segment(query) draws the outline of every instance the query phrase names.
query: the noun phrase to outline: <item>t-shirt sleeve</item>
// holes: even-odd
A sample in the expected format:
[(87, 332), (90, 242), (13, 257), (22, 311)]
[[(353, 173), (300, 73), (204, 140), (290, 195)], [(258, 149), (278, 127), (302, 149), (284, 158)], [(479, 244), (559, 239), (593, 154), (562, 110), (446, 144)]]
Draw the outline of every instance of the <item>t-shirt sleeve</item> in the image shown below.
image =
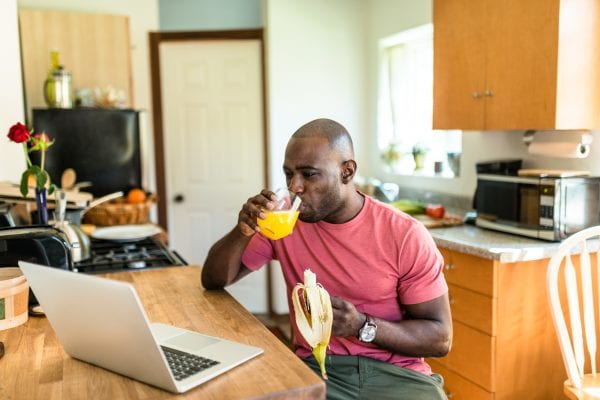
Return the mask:
[(273, 247), (268, 239), (260, 234), (254, 234), (254, 235), (243, 253), (241, 260), (244, 266), (251, 270), (257, 270), (264, 265), (273, 259)]
[(443, 258), (431, 236), (425, 227), (420, 222), (415, 222), (405, 236), (399, 253), (400, 259), (400, 263), (404, 268), (398, 289), (398, 293), (401, 303), (406, 304), (416, 304), (432, 300), (442, 295), (448, 291), (448, 287), (443, 274)]

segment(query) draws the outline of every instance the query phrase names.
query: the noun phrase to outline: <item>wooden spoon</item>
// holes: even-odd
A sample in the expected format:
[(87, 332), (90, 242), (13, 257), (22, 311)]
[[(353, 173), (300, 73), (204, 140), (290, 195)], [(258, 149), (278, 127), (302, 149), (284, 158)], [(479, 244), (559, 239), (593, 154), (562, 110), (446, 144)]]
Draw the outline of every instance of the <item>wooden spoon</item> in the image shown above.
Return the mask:
[(63, 171), (61, 178), (61, 188), (64, 190), (69, 190), (73, 188), (75, 184), (76, 180), (76, 174), (75, 170), (71, 168), (68, 168)]

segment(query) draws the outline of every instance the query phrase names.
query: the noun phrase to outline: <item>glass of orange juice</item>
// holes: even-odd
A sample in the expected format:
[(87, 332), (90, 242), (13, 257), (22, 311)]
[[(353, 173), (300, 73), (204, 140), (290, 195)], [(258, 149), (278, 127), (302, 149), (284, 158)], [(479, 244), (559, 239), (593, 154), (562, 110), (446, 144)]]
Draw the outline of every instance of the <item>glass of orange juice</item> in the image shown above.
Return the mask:
[(293, 209), (290, 200), (290, 195), (287, 189), (277, 189), (276, 194), (278, 199), (276, 202), (275, 209), (271, 210), (263, 210), (265, 217), (264, 219), (258, 218), (257, 221), (261, 233), (268, 238), (274, 240), (280, 239), (291, 234), (299, 215), (297, 208)]

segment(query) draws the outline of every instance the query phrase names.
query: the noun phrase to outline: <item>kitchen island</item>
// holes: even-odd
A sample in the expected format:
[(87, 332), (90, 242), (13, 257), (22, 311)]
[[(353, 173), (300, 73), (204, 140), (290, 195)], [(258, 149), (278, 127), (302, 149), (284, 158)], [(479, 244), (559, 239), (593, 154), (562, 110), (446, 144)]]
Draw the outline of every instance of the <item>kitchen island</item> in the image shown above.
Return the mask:
[(182, 266), (151, 270), (113, 273), (102, 275), (109, 278), (129, 282), (134, 285), (151, 322), (160, 322), (264, 348), (263, 354), (184, 394), (176, 395), (69, 357), (63, 349), (49, 323), (45, 317), (30, 317), (26, 324), (9, 330), (0, 331), (0, 341), (5, 342), (6, 352), (0, 363), (0, 399), (166, 399), (170, 398), (235, 399), (320, 399), (325, 397), (325, 385), (321, 378), (304, 365), (300, 359), (225, 291), (205, 291), (200, 284), (200, 268), (196, 266)]

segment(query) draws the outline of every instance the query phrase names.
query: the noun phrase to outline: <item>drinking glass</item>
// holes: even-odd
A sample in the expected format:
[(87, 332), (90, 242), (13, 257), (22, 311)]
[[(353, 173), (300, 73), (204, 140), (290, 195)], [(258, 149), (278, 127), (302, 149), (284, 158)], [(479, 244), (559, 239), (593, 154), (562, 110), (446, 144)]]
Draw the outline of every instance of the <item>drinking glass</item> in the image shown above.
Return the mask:
[(262, 209), (265, 215), (265, 219), (257, 218), (257, 225), (259, 226), (261, 234), (272, 240), (277, 240), (287, 236), (292, 233), (294, 227), (299, 215), (299, 211), (297, 209), (298, 203), (294, 209), (291, 199), (292, 197), (286, 188), (280, 188), (275, 192), (277, 199), (275, 202), (275, 208), (271, 210)]

